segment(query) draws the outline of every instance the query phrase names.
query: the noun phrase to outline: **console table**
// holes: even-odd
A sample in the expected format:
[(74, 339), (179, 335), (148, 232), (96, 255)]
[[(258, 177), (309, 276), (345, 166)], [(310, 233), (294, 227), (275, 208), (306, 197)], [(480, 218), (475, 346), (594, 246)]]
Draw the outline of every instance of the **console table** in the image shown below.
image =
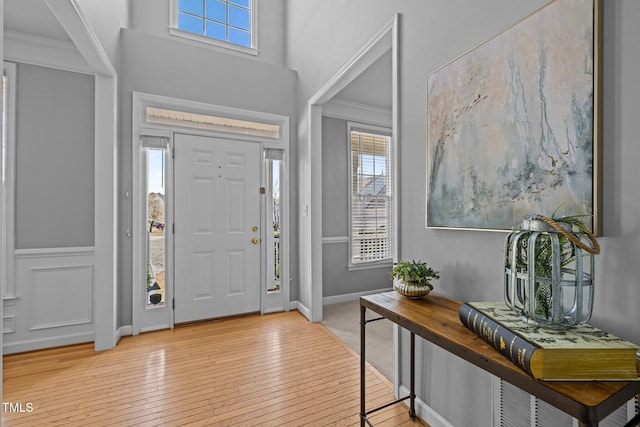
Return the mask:
[[(423, 299), (413, 300), (400, 295), (394, 291), (360, 297), (361, 333), (360, 385), (360, 425), (372, 425), (367, 417), (374, 412), (405, 400), (409, 400), (409, 416), (415, 419), (415, 339), (416, 335), (508, 382), (556, 407), (578, 420), (580, 426), (597, 426), (599, 422), (622, 405), (640, 393), (640, 381), (605, 381), (571, 382), (539, 381), (535, 380), (461, 324), (458, 313), (461, 302), (433, 293)], [(388, 319), (410, 332), (410, 394), (397, 400), (370, 410), (365, 409), (365, 360), (366, 324), (384, 318)], [(365, 315), (367, 308), (383, 317), (366, 320)], [(640, 414), (626, 425), (633, 426), (640, 424)], [(640, 360), (637, 367), (640, 371)]]

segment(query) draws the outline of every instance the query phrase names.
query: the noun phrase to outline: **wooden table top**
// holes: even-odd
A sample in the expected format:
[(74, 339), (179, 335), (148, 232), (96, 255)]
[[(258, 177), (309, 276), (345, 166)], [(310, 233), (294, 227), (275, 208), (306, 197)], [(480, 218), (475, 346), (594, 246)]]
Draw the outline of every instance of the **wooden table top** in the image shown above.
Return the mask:
[[(562, 410), (586, 424), (594, 425), (632, 398), (640, 393), (640, 381), (543, 381), (535, 380), (462, 324), (458, 313), (461, 302), (436, 293), (431, 293), (426, 297), (415, 300), (407, 298), (393, 291), (360, 297), (360, 304), (425, 339)], [(636, 362), (640, 372), (640, 361)]]

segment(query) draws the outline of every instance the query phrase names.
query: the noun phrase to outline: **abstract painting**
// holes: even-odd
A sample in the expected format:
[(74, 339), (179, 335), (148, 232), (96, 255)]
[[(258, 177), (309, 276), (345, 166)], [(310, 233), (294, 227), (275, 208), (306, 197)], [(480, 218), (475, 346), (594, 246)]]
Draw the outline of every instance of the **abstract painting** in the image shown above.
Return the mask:
[(427, 226), (478, 229), (508, 230), (518, 227), (526, 214), (596, 216), (598, 210), (599, 140), (598, 107), (600, 38), (598, 20), (600, 0), (556, 0), (493, 38), (427, 76)]

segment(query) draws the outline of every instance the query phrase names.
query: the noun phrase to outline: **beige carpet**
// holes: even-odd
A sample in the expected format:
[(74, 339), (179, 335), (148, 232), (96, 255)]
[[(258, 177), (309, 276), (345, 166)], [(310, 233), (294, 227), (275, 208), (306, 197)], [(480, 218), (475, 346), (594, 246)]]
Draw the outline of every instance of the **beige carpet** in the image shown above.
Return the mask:
[[(393, 382), (393, 325), (389, 320), (385, 319), (366, 324), (366, 360), (389, 380)], [(351, 348), (359, 354), (360, 350), (360, 311), (359, 300), (323, 306), (323, 324)], [(367, 311), (367, 319), (379, 317), (375, 312)]]

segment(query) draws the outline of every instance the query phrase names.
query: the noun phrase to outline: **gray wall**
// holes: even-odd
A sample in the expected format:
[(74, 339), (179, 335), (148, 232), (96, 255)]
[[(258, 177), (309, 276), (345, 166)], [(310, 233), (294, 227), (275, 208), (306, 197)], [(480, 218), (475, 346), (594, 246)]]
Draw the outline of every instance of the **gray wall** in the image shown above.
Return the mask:
[[(322, 136), (323, 140), (322, 151), (323, 221), (323, 237), (344, 237), (349, 235), (348, 226), (349, 222), (348, 211), (350, 180), (348, 166), (349, 151), (348, 146), (347, 121), (343, 119), (332, 118), (324, 116), (322, 124)], [(323, 243), (323, 297), (327, 297), (378, 290), (391, 287), (390, 272), (390, 267), (376, 268), (348, 271), (349, 255), (348, 243), (342, 242)]]
[[(305, 124), (305, 108), (307, 100), (356, 53), (376, 31), (397, 12), (401, 13), (400, 87), (400, 257), (426, 259), (443, 273), (437, 284), (437, 290), (461, 300), (498, 300), (502, 298), (502, 251), (504, 233), (425, 229), (426, 128), (426, 75), (525, 17), (545, 4), (546, 0), (515, 2), (509, 0), (463, 1), (434, 0), (429, 2), (372, 0), (354, 0), (347, 3), (335, 0), (312, 2), (287, 2), (287, 65), (299, 72), (298, 110), (301, 127)], [(596, 298), (594, 315), (590, 322), (640, 344), (640, 309), (640, 287), (635, 269), (640, 251), (640, 199), (638, 195), (640, 145), (636, 141), (640, 126), (637, 114), (640, 89), (636, 75), (640, 65), (640, 51), (636, 48), (640, 35), (640, 3), (635, 0), (606, 0), (605, 4), (604, 135), (604, 236), (600, 238), (602, 253), (596, 257)], [(430, 346), (420, 345), (424, 361), (419, 368), (419, 394), (441, 415), (455, 425), (491, 425), (492, 410), (489, 375)], [(405, 340), (402, 344), (402, 361), (406, 363), (408, 345)], [(403, 383), (408, 384), (407, 365), (403, 363)], [(464, 402), (465, 410), (460, 411), (459, 402)], [(299, 135), (305, 135), (307, 130), (300, 128)]]
[(90, 246), (94, 245), (94, 80), (93, 76), (18, 63), (17, 78), (16, 149), (15, 239), (17, 249), (49, 248)]
[[(253, 57), (223, 53), (180, 40), (133, 30), (123, 30), (122, 35), (122, 62), (120, 115), (121, 133), (119, 152), (119, 195), (130, 191), (132, 179), (131, 160), (132, 92), (134, 91), (212, 104), (290, 116), (291, 129), (297, 128), (295, 113), (291, 100), (295, 98), (297, 76), (295, 72), (276, 65), (260, 61)], [(130, 325), (132, 321), (131, 289), (132, 259), (132, 241), (121, 228), (119, 232), (118, 259), (118, 325)], [(296, 300), (297, 290), (295, 283), (297, 251), (296, 238), (291, 238), (291, 251), (294, 282), (292, 286), (291, 299)], [(120, 201), (119, 216), (121, 224), (126, 224), (132, 213), (131, 205), (122, 197)], [(296, 201), (291, 199), (291, 230), (295, 232), (297, 225), (295, 219)], [(291, 141), (290, 158), (295, 159), (297, 155), (295, 143)], [(296, 169), (290, 165), (288, 173), (291, 178), (297, 175)], [(290, 189), (292, 197), (296, 194), (297, 186), (292, 181)]]

